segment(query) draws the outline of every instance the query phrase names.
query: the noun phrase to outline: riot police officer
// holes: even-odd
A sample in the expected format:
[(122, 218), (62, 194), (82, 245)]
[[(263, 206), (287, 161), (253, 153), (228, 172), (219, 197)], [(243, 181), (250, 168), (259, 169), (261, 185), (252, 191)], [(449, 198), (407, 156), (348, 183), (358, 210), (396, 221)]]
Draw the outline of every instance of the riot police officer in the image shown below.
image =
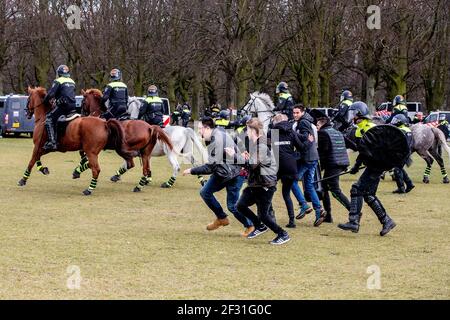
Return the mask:
[(143, 120), (152, 125), (159, 125), (160, 127), (164, 127), (163, 122), (163, 109), (164, 107), (162, 99), (158, 95), (158, 88), (154, 85), (150, 85), (148, 88), (148, 96), (145, 100), (140, 110), (138, 118)]
[(402, 95), (397, 95), (394, 99), (392, 105), (393, 103), (393, 111), (391, 115), (386, 121), (387, 124), (391, 123), (391, 122), (394, 117), (395, 116), (399, 114), (403, 114), (409, 122), (408, 114), (407, 103), (405, 99)]
[(347, 90), (346, 90), (344, 91), (343, 91), (340, 97), (340, 101), (336, 115), (333, 117), (332, 121), (334, 125), (334, 128), (342, 132), (346, 130), (350, 125), (350, 124), (347, 118), (348, 110), (351, 105), (352, 105), (353, 101), (353, 95), (351, 91)]
[(57, 69), (57, 74), (58, 78), (54, 80), (52, 86), (45, 97), (43, 104), (48, 105), (51, 99), (55, 98), (55, 107), (47, 113), (46, 118), (45, 125), (48, 135), (48, 140), (44, 146), (44, 149), (48, 151), (53, 151), (57, 149), (57, 145), (56, 126), (58, 118), (63, 115), (66, 116), (76, 112), (75, 87), (75, 82), (70, 77), (69, 68), (65, 65), (60, 65)]
[(110, 82), (105, 88), (103, 93), (102, 102), (103, 106), (106, 106), (106, 102), (110, 102), (106, 112), (100, 116), (103, 118), (108, 119), (114, 118), (117, 119), (124, 118), (128, 118), (127, 108), (128, 104), (128, 94), (127, 85), (121, 81), (122, 77), (122, 74), (120, 70), (115, 68), (110, 71)]
[(230, 126), (230, 114), (229, 110), (225, 109), (219, 112), (219, 117), (215, 122), (216, 127), (220, 127), (224, 129), (228, 129)]
[(282, 111), (280, 112), (287, 115), (289, 120), (293, 120), (293, 108), (295, 104), (295, 102), (292, 96), (289, 91), (288, 84), (285, 82), (281, 82), (277, 85), (276, 89), (276, 93), (278, 97), (277, 107), (273, 110), (276, 111)]
[(191, 118), (191, 108), (187, 102), (185, 102), (182, 107), (181, 115), (182, 123), (183, 127), (187, 127), (188, 124)]

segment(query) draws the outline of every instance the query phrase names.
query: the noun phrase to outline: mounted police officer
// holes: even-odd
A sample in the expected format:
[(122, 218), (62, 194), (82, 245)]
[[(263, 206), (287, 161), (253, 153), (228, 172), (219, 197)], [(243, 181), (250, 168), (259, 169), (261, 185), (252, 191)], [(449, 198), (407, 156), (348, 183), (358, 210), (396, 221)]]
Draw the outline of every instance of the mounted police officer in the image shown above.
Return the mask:
[(282, 111), (280, 112), (287, 115), (289, 120), (293, 120), (293, 108), (295, 104), (295, 102), (292, 96), (289, 92), (288, 85), (286, 82), (281, 82), (277, 85), (276, 89), (276, 93), (278, 97), (277, 107), (273, 110), (276, 111)]
[(397, 95), (394, 99), (392, 105), (393, 103), (393, 111), (391, 115), (386, 121), (387, 124), (391, 123), (391, 122), (394, 117), (395, 116), (399, 114), (403, 114), (406, 118), (408, 121), (407, 123), (409, 123), (408, 112), (407, 106), (407, 102), (406, 101), (402, 95)]
[(55, 98), (55, 107), (47, 113), (46, 118), (45, 125), (48, 135), (48, 140), (44, 146), (44, 149), (48, 151), (53, 151), (57, 149), (56, 125), (59, 117), (68, 115), (76, 112), (75, 87), (75, 82), (70, 77), (69, 68), (65, 65), (60, 65), (57, 69), (57, 74), (58, 78), (54, 80), (53, 84), (44, 99), (44, 104), (48, 105), (51, 99)]
[(113, 118), (117, 119), (124, 118), (128, 118), (127, 108), (128, 104), (128, 94), (127, 85), (121, 81), (122, 77), (122, 74), (120, 70), (115, 68), (110, 71), (110, 82), (103, 91), (102, 103), (105, 107), (108, 100), (109, 104), (106, 112), (101, 115), (101, 118), (109, 119)]
[[(395, 167), (394, 170), (394, 174), (395, 180), (397, 184), (398, 189), (392, 192), (394, 193), (407, 193), (411, 191), (415, 187), (404, 168), (402, 167)], [(407, 127), (408, 119), (402, 114), (396, 114), (393, 118), (390, 124), (395, 126), (402, 130), (405, 135), (407, 139), (408, 144), (411, 149), (413, 141), (412, 131)], [(405, 187), (406, 184), (406, 189)]]
[[(351, 196), (349, 216), (349, 222), (343, 224), (339, 224), (338, 227), (344, 230), (349, 230), (355, 233), (359, 231), (363, 199), (374, 212), (383, 226), (380, 235), (383, 236), (396, 226), (395, 222), (388, 216), (385, 209), (376, 195), (376, 193), (380, 179), (383, 170), (368, 165), (357, 182), (353, 184), (350, 192)], [(362, 137), (370, 130), (376, 126), (371, 121), (370, 113), (367, 105), (363, 102), (358, 101), (352, 104), (349, 109), (350, 114), (353, 115), (353, 122), (357, 125), (357, 129), (355, 133), (357, 147), (360, 148)], [(351, 174), (356, 174), (364, 160), (363, 159), (360, 152), (354, 166), (350, 171)]]
[(150, 85), (148, 88), (148, 96), (145, 100), (140, 110), (138, 118), (143, 120), (152, 125), (159, 125), (160, 127), (164, 127), (163, 122), (163, 113), (164, 107), (162, 99), (158, 95), (158, 88), (154, 85)]
[(225, 109), (219, 112), (219, 118), (215, 120), (215, 123), (216, 127), (220, 127), (224, 129), (228, 129), (230, 126), (230, 114), (229, 110)]
[(333, 117), (332, 121), (334, 124), (334, 128), (342, 132), (346, 130), (350, 125), (350, 124), (347, 118), (348, 110), (351, 105), (352, 105), (353, 101), (353, 95), (351, 91), (347, 90), (346, 90), (344, 91), (343, 91), (340, 97), (340, 101), (336, 115)]

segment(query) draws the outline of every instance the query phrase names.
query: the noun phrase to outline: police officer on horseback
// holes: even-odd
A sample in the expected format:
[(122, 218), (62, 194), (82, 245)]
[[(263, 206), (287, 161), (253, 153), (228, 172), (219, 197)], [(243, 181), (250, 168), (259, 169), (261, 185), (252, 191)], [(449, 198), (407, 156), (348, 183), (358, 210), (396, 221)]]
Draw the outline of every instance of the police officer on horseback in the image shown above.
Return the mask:
[(113, 118), (118, 119), (128, 118), (127, 108), (128, 104), (128, 94), (127, 85), (121, 81), (122, 77), (122, 74), (120, 70), (115, 68), (110, 71), (110, 82), (104, 90), (102, 100), (102, 105), (105, 106), (108, 100), (109, 104), (107, 111), (101, 115), (101, 118), (109, 119)]
[(155, 84), (148, 87), (148, 96), (145, 100), (140, 110), (138, 118), (143, 120), (152, 125), (159, 125), (160, 127), (164, 127), (163, 120), (163, 116), (164, 106), (163, 101), (158, 95), (158, 89)]
[(348, 111), (349, 107), (353, 104), (353, 95), (351, 91), (347, 90), (346, 90), (344, 91), (343, 91), (340, 97), (340, 101), (336, 115), (333, 117), (332, 121), (334, 125), (334, 128), (340, 131), (345, 131), (349, 126), (350, 128), (350, 124), (347, 118)]
[[(367, 167), (357, 182), (353, 184), (350, 192), (351, 196), (349, 216), (349, 222), (337, 225), (339, 228), (357, 233), (359, 231), (363, 199), (374, 212), (383, 226), (380, 235), (383, 236), (396, 226), (395, 222), (388, 216), (385, 209), (376, 195), (376, 193), (380, 179), (383, 170), (367, 164)], [(371, 117), (367, 105), (363, 102), (358, 101), (352, 104), (349, 109), (350, 115), (353, 115), (353, 120), (357, 127), (355, 134), (356, 142), (359, 151), (363, 136), (375, 127), (375, 124), (371, 122)], [(360, 152), (354, 166), (350, 171), (351, 174), (356, 174), (363, 162), (363, 159)]]
[(405, 116), (408, 122), (407, 123), (408, 125), (409, 121), (408, 114), (407, 103), (403, 96), (401, 95), (397, 95), (394, 99), (392, 105), (393, 103), (393, 111), (391, 115), (386, 121), (387, 124), (391, 123), (392, 120), (396, 115), (401, 114)]
[[(395, 167), (394, 170), (394, 174), (395, 180), (397, 184), (398, 189), (392, 192), (394, 193), (407, 193), (411, 191), (415, 187), (404, 168), (402, 167)], [(402, 130), (406, 137), (409, 147), (412, 148), (413, 138), (411, 130), (407, 127), (408, 121), (407, 117), (403, 114), (396, 114), (393, 118), (390, 124), (395, 126)], [(405, 187), (406, 184), (406, 189)]]
[(289, 91), (287, 82), (281, 82), (277, 85), (276, 89), (276, 93), (278, 97), (278, 100), (277, 105), (274, 110), (275, 111), (281, 111), (281, 113), (285, 114), (288, 116), (288, 120), (293, 120), (293, 108), (295, 104), (295, 102), (292, 96)]
[(48, 105), (51, 99), (55, 99), (55, 107), (47, 113), (46, 117), (45, 126), (48, 136), (48, 140), (44, 146), (45, 151), (53, 151), (57, 149), (56, 125), (60, 116), (66, 116), (70, 114), (76, 113), (75, 86), (75, 82), (70, 77), (69, 68), (65, 65), (60, 65), (57, 69), (57, 74), (58, 78), (54, 80), (53, 84), (44, 99), (44, 104)]

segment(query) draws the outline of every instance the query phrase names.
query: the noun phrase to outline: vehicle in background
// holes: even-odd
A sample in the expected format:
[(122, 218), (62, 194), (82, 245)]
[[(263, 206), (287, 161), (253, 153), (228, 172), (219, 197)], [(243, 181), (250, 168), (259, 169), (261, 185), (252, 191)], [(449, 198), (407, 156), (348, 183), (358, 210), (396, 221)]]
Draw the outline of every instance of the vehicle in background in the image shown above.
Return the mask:
[[(391, 115), (393, 110), (393, 106), (392, 102), (384, 102), (379, 105), (376, 109), (375, 116), (378, 116), (383, 118), (384, 119), (388, 119)], [(412, 122), (416, 113), (419, 112), (423, 112), (422, 104), (419, 102), (407, 102), (408, 116)]]
[(4, 135), (9, 134), (14, 134), (14, 136), (18, 136), (23, 133), (32, 135), (34, 128), (34, 116), (30, 119), (27, 118), (26, 112), (26, 108), (28, 96), (11, 94), (6, 96), (0, 96), (0, 134), (4, 136)]
[(81, 114), (81, 105), (83, 98), (82, 94), (81, 96), (77, 96), (75, 97), (76, 99), (76, 112), (80, 114)]
[(338, 109), (330, 107), (317, 107), (319, 108), (314, 108), (314, 109), (319, 111), (323, 113), (328, 117), (331, 119), (332, 119), (338, 110)]
[[(449, 122), (450, 124), (450, 111), (433, 111), (435, 112), (431, 112), (427, 117), (426, 116), (422, 122), (424, 124), (428, 124), (426, 125), (431, 126), (435, 127), (439, 126), (439, 117), (441, 114), (445, 114), (447, 122)], [(448, 125), (449, 127), (450, 130), (450, 125)]]
[[(170, 126), (170, 117), (171, 113), (170, 104), (169, 100), (166, 98), (161, 98), (163, 102), (163, 122), (165, 127)], [(136, 97), (142, 104), (146, 98), (145, 96), (143, 97)]]

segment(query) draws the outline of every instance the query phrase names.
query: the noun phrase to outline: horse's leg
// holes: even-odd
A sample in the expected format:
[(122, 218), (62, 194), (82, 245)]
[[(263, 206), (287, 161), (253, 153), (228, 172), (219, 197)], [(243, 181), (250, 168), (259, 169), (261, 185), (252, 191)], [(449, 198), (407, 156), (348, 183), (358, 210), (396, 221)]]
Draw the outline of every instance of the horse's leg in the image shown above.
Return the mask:
[(143, 174), (139, 182), (135, 187), (133, 191), (134, 192), (140, 192), (144, 186), (148, 185), (151, 181), (150, 159), (151, 152), (152, 151), (147, 149), (142, 153), (142, 157)]
[(168, 150), (168, 155), (167, 153), (168, 158), (173, 170), (172, 175), (169, 180), (161, 184), (161, 187), (164, 188), (172, 188), (176, 180), (178, 173), (180, 170), (180, 166), (177, 159), (175, 152), (171, 151)]
[(450, 182), (449, 180), (443, 159), (439, 153), (438, 148), (433, 148), (429, 151), (432, 156), (438, 163), (439, 164), (444, 184), (448, 184)]
[[(112, 182), (116, 182), (120, 180), (122, 175), (126, 173), (129, 169), (128, 170), (128, 165), (126, 161), (124, 161), (124, 163), (122, 165), (110, 179)], [(133, 166), (134, 168), (134, 164), (133, 162)]]
[(431, 171), (432, 165), (434, 161), (432, 157), (428, 155), (428, 151), (427, 154), (424, 155), (420, 154), (421, 157), (426, 161), (427, 165), (427, 166), (424, 172), (423, 179), (423, 183), (428, 184), (429, 182), (429, 178)]
[(49, 175), (50, 173), (48, 167), (45, 167), (43, 166), (39, 155), (39, 157), (36, 161), (36, 166), (38, 170), (39, 171), (43, 174), (45, 175)]
[(32, 169), (35, 164), (40, 158), (40, 146), (39, 144), (35, 144), (33, 149), (32, 156), (27, 167), (27, 168), (24, 173), (22, 178), (19, 180), (18, 185), (21, 186), (25, 186), (31, 174)]
[(96, 189), (97, 185), (98, 178), (100, 171), (100, 169), (98, 161), (98, 154), (92, 153), (90, 153), (86, 152), (89, 164), (90, 169), (91, 167), (92, 174), (92, 178), (89, 186), (88, 189), (84, 190), (83, 193), (85, 195), (91, 195), (94, 190)]
[(72, 178), (75, 179), (81, 178), (80, 177), (80, 175), (89, 168), (89, 162), (85, 153), (83, 152), (85, 151), (80, 150), (79, 152), (81, 160), (80, 161), (79, 165), (74, 169)]

